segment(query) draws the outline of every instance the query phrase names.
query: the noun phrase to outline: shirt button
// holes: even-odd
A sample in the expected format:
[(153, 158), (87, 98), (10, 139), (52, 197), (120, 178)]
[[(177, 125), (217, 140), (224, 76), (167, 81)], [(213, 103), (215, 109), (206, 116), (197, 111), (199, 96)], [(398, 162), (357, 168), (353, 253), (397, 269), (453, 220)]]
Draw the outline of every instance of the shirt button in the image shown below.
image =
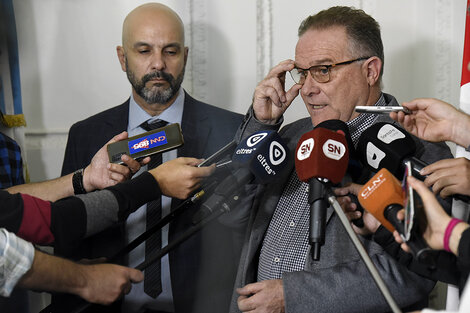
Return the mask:
[(289, 224), (290, 227), (294, 227), (295, 226), (295, 222), (293, 221), (292, 220)]
[(274, 260), (275, 263), (279, 263), (280, 262), (280, 258), (279, 257), (275, 257)]

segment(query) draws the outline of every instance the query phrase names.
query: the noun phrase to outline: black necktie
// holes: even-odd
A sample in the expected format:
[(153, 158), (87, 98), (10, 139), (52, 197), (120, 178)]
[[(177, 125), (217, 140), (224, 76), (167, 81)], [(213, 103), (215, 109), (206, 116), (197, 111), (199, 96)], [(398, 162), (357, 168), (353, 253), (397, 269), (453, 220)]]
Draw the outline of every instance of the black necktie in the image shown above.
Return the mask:
[[(154, 299), (162, 292), (161, 277), (161, 264), (159, 259), (145, 269), (144, 292)], [(148, 203), (147, 202), (146, 221), (146, 230), (150, 229), (153, 226), (161, 219), (162, 213), (161, 196), (159, 198)], [(145, 260), (153, 254), (160, 250), (162, 245), (161, 238), (161, 230), (159, 230), (149, 237), (145, 243)], [(166, 121), (158, 119), (152, 122), (147, 121), (141, 124), (140, 126), (147, 131), (153, 130), (164, 126), (168, 124)], [(158, 166), (162, 163), (162, 154), (160, 153), (151, 156), (151, 160), (148, 164), (148, 169), (152, 169)]]

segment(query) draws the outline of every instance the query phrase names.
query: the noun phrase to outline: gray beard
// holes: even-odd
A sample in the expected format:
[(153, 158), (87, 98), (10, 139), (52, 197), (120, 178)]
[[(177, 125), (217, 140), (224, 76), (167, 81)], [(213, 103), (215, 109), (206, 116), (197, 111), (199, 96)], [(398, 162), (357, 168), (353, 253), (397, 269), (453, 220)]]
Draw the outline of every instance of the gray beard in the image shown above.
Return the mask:
[[(144, 99), (146, 103), (151, 104), (165, 104), (169, 102), (176, 94), (180, 88), (184, 78), (185, 68), (180, 72), (176, 79), (170, 74), (160, 71), (159, 71), (144, 75), (140, 81), (128, 67), (127, 58), (126, 59), (126, 71), (128, 79), (132, 86), (139, 96)], [(169, 87), (162, 90), (160, 86), (151, 86), (150, 88), (146, 87), (146, 83), (154, 78), (163, 78), (169, 83)]]

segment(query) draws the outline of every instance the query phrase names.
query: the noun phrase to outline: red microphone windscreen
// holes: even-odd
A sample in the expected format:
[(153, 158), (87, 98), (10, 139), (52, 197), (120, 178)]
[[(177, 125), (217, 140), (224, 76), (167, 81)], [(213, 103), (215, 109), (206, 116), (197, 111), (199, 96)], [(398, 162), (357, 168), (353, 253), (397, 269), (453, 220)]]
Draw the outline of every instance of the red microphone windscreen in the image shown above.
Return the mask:
[(296, 151), (295, 166), (298, 177), (302, 181), (307, 182), (312, 178), (322, 178), (327, 179), (335, 184), (340, 182), (345, 174), (348, 166), (349, 156), (346, 139), (343, 134), (323, 128), (317, 128), (304, 134), (298, 142)]
[(384, 211), (389, 205), (396, 204), (403, 206), (404, 204), (404, 197), (402, 187), (399, 181), (387, 169), (383, 168), (372, 177), (360, 190), (358, 195), (358, 199), (363, 208), (373, 215), (385, 227), (392, 232), (396, 229), (392, 225), (384, 216)]

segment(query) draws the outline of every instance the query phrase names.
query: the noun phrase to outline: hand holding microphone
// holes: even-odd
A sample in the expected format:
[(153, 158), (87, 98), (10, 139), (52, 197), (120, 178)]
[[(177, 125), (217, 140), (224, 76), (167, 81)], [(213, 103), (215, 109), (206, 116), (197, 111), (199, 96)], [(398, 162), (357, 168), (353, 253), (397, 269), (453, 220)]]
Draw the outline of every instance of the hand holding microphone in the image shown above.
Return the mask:
[(470, 141), (467, 135), (470, 130), (470, 116), (458, 110), (450, 104), (437, 99), (425, 98), (421, 98), (403, 103), (403, 106), (411, 110), (411, 114), (395, 113), (391, 113), (390, 117), (398, 122), (409, 132), (422, 139), (434, 142), (451, 141), (468, 148)]
[[(404, 208), (405, 198), (401, 184), (388, 170), (384, 168), (371, 178), (361, 189), (359, 193), (358, 198), (362, 206), (370, 213), (387, 229), (393, 233), (396, 229), (402, 237), (407, 237), (407, 226), (411, 227), (413, 221), (402, 222), (397, 217), (397, 213)], [(422, 233), (425, 227), (423, 227), (426, 221), (421, 220), (414, 222), (414, 226), (411, 230), (411, 236), (408, 241), (411, 250), (418, 260), (425, 263), (433, 264), (433, 261), (429, 253), (429, 249), (422, 239)]]
[[(412, 137), (404, 130), (392, 124), (381, 122), (373, 125), (364, 131), (359, 140), (358, 145), (358, 153), (364, 164), (368, 166), (371, 170), (376, 172), (381, 168), (385, 168), (397, 177), (402, 177), (405, 169), (405, 163), (410, 161), (412, 167), (413, 175), (423, 181), (428, 185), (437, 183), (436, 187), (436, 192), (442, 190), (441, 185), (446, 186), (453, 185), (451, 190), (456, 190), (463, 191), (462, 183), (456, 180), (456, 176), (449, 176), (447, 171), (440, 171), (434, 174), (430, 171), (438, 170), (440, 166), (448, 168), (450, 163), (453, 165), (460, 161), (450, 160), (445, 162), (442, 160), (430, 165), (415, 157), (416, 145)], [(459, 167), (461, 171), (458, 176), (464, 176), (463, 181), (470, 180), (470, 163), (468, 163), (468, 170), (464, 160), (464, 166)], [(470, 199), (467, 195), (460, 194), (455, 194), (451, 197), (468, 202)], [(450, 194), (447, 188), (444, 194), (446, 196)], [(422, 175), (432, 174), (430, 178)], [(457, 184), (461, 185), (457, 190), (455, 184)]]
[[(351, 201), (351, 195), (355, 195), (357, 197), (363, 185), (352, 183), (343, 187), (337, 188), (333, 191), (338, 198), (338, 201), (349, 220), (352, 222), (354, 231), (358, 234), (365, 236), (370, 235), (375, 233), (381, 224), (373, 215), (366, 211), (357, 209), (361, 204)], [(353, 222), (359, 218), (363, 220), (362, 227), (359, 227)]]
[[(444, 245), (446, 232), (452, 219), (444, 210), (430, 190), (420, 181), (413, 177), (408, 177), (408, 182), (413, 189), (419, 194), (423, 202), (427, 222), (427, 226), (423, 233), (423, 237), (426, 242), (432, 249), (439, 250), (444, 250)], [(459, 222), (448, 236), (446, 244), (453, 254), (458, 255), (458, 246), (461, 233), (470, 226), (464, 222)], [(402, 243), (403, 250), (410, 251), (410, 247), (405, 243), (403, 243), (403, 239), (395, 233), (395, 238), (398, 243)], [(404, 211), (400, 210), (397, 215), (398, 220), (404, 220)]]
[(205, 167), (195, 167), (202, 161), (199, 159), (184, 157), (180, 157), (163, 163), (157, 167), (148, 171), (154, 176), (163, 194), (167, 196), (182, 199), (186, 198), (195, 190), (200, 187), (202, 179), (212, 174), (215, 169), (215, 164)]
[(193, 222), (196, 223), (217, 210), (223, 210), (230, 211), (234, 203), (238, 203), (239, 198), (244, 195), (244, 186), (249, 183), (264, 184), (274, 182), (280, 175), (286, 166), (287, 162), (288, 149), (276, 131), (261, 131), (251, 135), (240, 143), (235, 150), (232, 157), (232, 165), (235, 169), (220, 182), (206, 201), (201, 206), (201, 210), (193, 217)]
[[(455, 195), (461, 195), (470, 196), (470, 161), (466, 158), (462, 157), (460, 158), (446, 159), (440, 160), (427, 166), (422, 169), (421, 174), (426, 177), (424, 181), (425, 185), (432, 188), (434, 194), (438, 194), (443, 198)], [(458, 198), (465, 200), (468, 199), (460, 196)]]

